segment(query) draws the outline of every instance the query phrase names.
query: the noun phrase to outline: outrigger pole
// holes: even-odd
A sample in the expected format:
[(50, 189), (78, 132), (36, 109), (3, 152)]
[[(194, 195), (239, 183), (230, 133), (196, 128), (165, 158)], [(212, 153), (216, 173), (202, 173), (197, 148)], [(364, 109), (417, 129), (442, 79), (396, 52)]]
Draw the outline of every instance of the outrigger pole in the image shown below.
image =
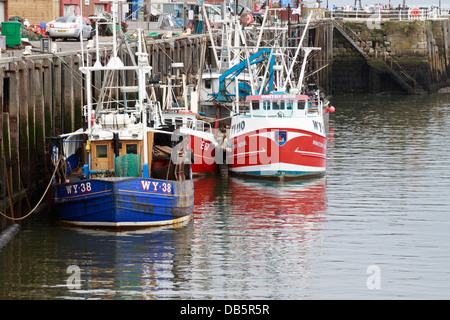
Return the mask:
[(303, 41), (305, 36), (308, 29), (309, 23), (312, 16), (312, 12), (311, 12), (307, 19), (307, 21), (300, 41), (297, 47), (297, 49), (293, 59), (290, 67), (286, 76), (286, 80), (283, 85), (282, 90), (283, 92), (284, 90), (285, 92), (288, 81), (288, 80), (291, 74), (298, 55), (302, 46)]

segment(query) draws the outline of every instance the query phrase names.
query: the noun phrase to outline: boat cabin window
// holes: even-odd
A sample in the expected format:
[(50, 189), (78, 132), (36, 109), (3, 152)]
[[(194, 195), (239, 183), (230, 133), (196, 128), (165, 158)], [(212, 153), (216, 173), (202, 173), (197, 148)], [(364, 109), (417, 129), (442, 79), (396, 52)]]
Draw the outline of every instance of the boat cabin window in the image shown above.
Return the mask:
[(262, 106), (262, 110), (292, 110), (293, 108), (293, 102), (289, 102), (271, 101), (265, 101), (267, 102), (262, 102), (259, 106), (259, 104), (255, 103), (252, 104), (252, 109), (255, 110), (259, 110), (260, 105), (261, 105)]
[(293, 103), (291, 102), (273, 102), (273, 110), (292, 110), (292, 107)]
[(175, 124), (178, 125), (182, 125), (183, 123), (183, 119), (180, 117), (176, 117), (175, 120)]
[(319, 109), (319, 105), (317, 101), (310, 101), (310, 103), (308, 105), (307, 113), (310, 114), (318, 113)]
[(276, 111), (283, 110), (304, 110), (305, 108), (306, 101), (263, 101), (259, 102), (252, 102), (251, 105), (252, 110), (272, 110)]
[(285, 110), (286, 104), (285, 106), (285, 102), (275, 101), (273, 101), (272, 104), (272, 110)]
[(129, 154), (137, 154), (137, 144), (127, 144), (126, 147), (126, 153)]
[(96, 148), (96, 157), (99, 158), (107, 158), (107, 145), (97, 145)]
[(300, 101), (298, 102), (297, 103), (297, 109), (300, 110), (304, 110), (305, 108), (306, 101)]
[(205, 87), (204, 85), (205, 89), (211, 89), (211, 80), (209, 79), (207, 80), (205, 80)]

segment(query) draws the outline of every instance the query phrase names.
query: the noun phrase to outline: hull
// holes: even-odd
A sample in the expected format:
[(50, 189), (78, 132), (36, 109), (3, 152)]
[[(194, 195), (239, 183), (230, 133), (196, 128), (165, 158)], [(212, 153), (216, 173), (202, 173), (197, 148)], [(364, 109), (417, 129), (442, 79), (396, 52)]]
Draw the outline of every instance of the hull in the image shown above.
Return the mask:
[(209, 139), (206, 135), (191, 134), (190, 137), (191, 149), (194, 154), (194, 161), (191, 167), (193, 175), (202, 175), (217, 172), (218, 168), (215, 158), (215, 144), (213, 139)]
[(165, 123), (179, 125), (181, 126), (180, 130), (189, 136), (190, 149), (193, 151), (193, 157), (191, 167), (193, 175), (201, 175), (216, 172), (218, 168), (218, 165), (215, 160), (215, 146), (217, 145), (214, 134), (213, 134), (209, 124), (207, 124), (198, 118), (198, 114), (188, 111), (170, 111), (165, 110), (162, 116)]
[(75, 183), (66, 183), (55, 186), (55, 207), (59, 214), (59, 218), (61, 223), (79, 226), (94, 227), (133, 228), (156, 226), (180, 223), (191, 218), (193, 210), (194, 198), (192, 181), (171, 181), (143, 178), (100, 178), (83, 180)]
[(234, 128), (244, 129), (231, 136), (232, 150), (228, 155), (228, 163), (231, 172), (236, 173), (264, 177), (285, 178), (292, 178), (323, 174), (326, 169), (326, 147), (327, 141), (324, 131), (323, 123), (316, 122), (308, 118), (293, 118), (289, 119), (267, 118), (262, 119), (254, 118), (236, 117), (232, 123), (231, 130), (238, 131)]

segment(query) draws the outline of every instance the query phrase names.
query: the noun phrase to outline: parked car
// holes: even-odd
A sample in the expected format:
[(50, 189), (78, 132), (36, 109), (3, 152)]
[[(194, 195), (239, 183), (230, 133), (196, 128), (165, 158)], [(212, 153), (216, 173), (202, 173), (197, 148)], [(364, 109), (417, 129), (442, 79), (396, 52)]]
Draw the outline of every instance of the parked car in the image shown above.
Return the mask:
[(72, 38), (80, 40), (80, 33), (82, 29), (82, 38), (93, 39), (94, 31), (92, 27), (89, 19), (84, 17), (78, 17), (73, 16), (71, 17), (59, 17), (54, 21), (48, 23), (47, 25), (48, 35), (53, 39), (60, 38), (67, 39)]

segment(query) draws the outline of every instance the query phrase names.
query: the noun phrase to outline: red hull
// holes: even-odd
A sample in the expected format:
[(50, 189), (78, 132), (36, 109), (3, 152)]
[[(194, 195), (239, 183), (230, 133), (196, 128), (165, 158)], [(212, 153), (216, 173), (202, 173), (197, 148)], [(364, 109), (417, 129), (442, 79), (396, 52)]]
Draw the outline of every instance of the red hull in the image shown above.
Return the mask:
[(232, 145), (233, 151), (228, 158), (228, 163), (232, 171), (243, 173), (261, 175), (303, 175), (324, 172), (326, 167), (326, 137), (309, 131), (291, 128), (271, 128), (262, 130), (255, 130), (236, 137), (232, 140)]
[(215, 150), (212, 142), (197, 136), (191, 135), (190, 138), (191, 148), (194, 154), (194, 162), (191, 166), (193, 175), (213, 173), (217, 171), (218, 165), (215, 160)]

